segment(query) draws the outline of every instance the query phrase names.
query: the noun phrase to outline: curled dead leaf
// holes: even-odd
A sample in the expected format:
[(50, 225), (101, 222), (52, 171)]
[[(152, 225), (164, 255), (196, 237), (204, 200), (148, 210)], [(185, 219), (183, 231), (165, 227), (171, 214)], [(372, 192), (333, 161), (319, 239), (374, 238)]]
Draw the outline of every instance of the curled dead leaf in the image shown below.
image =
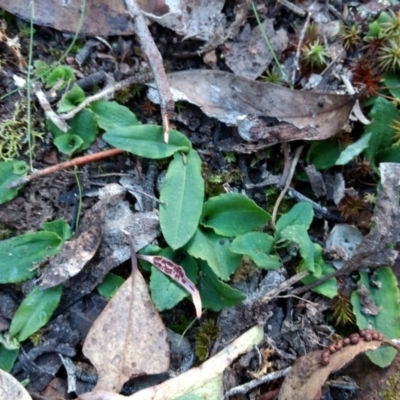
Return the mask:
[(330, 355), (330, 360), (328, 365), (321, 365), (321, 357), (322, 351), (316, 351), (308, 354), (298, 359), (292, 367), (290, 372), (286, 377), (281, 387), (279, 395), (279, 400), (313, 400), (317, 395), (325, 382), (331, 373), (337, 371), (352, 360), (356, 356), (369, 350), (375, 350), (381, 346), (382, 342), (377, 340), (369, 341), (360, 340), (357, 344), (347, 346), (343, 348), (335, 353)]
[[(272, 145), (279, 142), (297, 140), (324, 140), (336, 134), (346, 123), (356, 99), (356, 95), (344, 95), (293, 90), (277, 85), (255, 81), (237, 76), (233, 74), (221, 71), (203, 70), (189, 70), (168, 74), (168, 80), (175, 101), (186, 101), (198, 106), (205, 114), (229, 125), (237, 126), (239, 134), (244, 140), (261, 142), (266, 146)], [(158, 103), (158, 95), (152, 82), (148, 95), (151, 100)]]

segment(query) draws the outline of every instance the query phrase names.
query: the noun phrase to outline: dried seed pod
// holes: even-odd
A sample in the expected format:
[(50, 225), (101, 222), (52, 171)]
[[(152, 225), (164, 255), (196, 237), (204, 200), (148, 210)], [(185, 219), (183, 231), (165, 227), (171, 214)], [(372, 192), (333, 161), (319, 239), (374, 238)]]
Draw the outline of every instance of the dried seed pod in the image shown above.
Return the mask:
[(330, 353), (333, 354), (336, 352), (336, 349), (334, 344), (332, 344), (327, 347), (327, 348)]
[(364, 338), (363, 336), (364, 341), (368, 342), (372, 340), (372, 334), (371, 332), (367, 332), (366, 334), (365, 332)]
[(330, 354), (329, 350), (324, 350), (321, 354), (321, 364), (325, 366), (329, 364), (330, 360)]
[(335, 348), (337, 351), (342, 349), (343, 347), (343, 340), (340, 340), (338, 341), (334, 344)]
[(357, 333), (354, 333), (349, 336), (350, 342), (350, 343), (354, 345), (359, 343), (360, 337), (361, 336)]
[(348, 346), (351, 342), (350, 343), (350, 338), (344, 338), (343, 341), (343, 346)]

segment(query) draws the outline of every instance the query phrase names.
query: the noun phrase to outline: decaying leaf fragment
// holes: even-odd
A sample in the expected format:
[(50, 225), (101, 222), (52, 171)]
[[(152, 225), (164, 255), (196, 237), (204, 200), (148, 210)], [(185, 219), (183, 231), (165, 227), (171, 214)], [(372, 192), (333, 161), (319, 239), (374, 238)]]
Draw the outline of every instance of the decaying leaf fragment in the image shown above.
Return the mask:
[(31, 396), (30, 396), (26, 390), (19, 381), (10, 374), (0, 368), (0, 399), (9, 399), (28, 400), (32, 400)]
[(95, 390), (105, 390), (111, 392), (119, 392), (124, 383), (133, 377), (145, 374), (155, 374), (167, 371), (169, 364), (169, 346), (167, 340), (167, 332), (160, 317), (151, 300), (146, 283), (137, 267), (137, 261), (133, 241), (130, 240), (132, 259), (132, 274), (120, 288), (94, 323), (85, 340), (83, 348), (83, 352), (97, 369), (98, 375), (98, 380)]
[[(279, 142), (297, 140), (324, 140), (336, 134), (346, 123), (356, 99), (356, 95), (344, 95), (299, 91), (268, 83), (254, 81), (221, 71), (203, 70), (190, 70), (173, 73), (168, 75), (169, 84), (175, 101), (186, 101), (198, 106), (205, 114), (229, 125), (237, 126), (239, 134), (244, 140), (252, 142), (261, 142), (266, 146), (272, 145)], [(158, 96), (154, 84), (149, 84), (150, 89), (148, 95), (151, 100), (158, 103)]]
[(290, 372), (286, 377), (281, 387), (279, 395), (279, 400), (313, 400), (317, 395), (325, 382), (331, 373), (340, 369), (359, 354), (371, 350), (375, 350), (381, 346), (382, 342), (377, 340), (369, 341), (360, 340), (357, 344), (345, 347), (330, 356), (330, 361), (328, 365), (321, 365), (321, 355), (322, 351), (316, 351), (308, 354), (298, 359), (292, 367)]
[(174, 400), (186, 394), (196, 395), (201, 398), (208, 399), (221, 399), (224, 391), (222, 379), (224, 370), (240, 355), (250, 351), (253, 347), (258, 345), (262, 341), (264, 334), (262, 326), (254, 326), (236, 339), (221, 351), (198, 367), (193, 368), (186, 372), (174, 378), (152, 387), (141, 390), (128, 397), (123, 396), (119, 394), (107, 392), (103, 390), (84, 394), (79, 397), (80, 400), (122, 400), (126, 399), (133, 400)]

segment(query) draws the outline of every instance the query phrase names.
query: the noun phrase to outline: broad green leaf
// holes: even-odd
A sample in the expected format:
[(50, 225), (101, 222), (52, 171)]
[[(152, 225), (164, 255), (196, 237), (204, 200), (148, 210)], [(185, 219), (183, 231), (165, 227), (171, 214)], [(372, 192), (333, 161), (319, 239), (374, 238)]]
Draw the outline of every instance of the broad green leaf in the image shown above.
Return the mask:
[(223, 308), (232, 307), (241, 303), (246, 297), (243, 293), (238, 290), (231, 287), (227, 284), (219, 280), (212, 270), (205, 262), (201, 262), (200, 266), (203, 273), (199, 281), (198, 287), (201, 296), (203, 307), (209, 309), (216, 311), (222, 310)]
[(176, 249), (182, 247), (188, 242), (195, 232), (199, 223), (204, 197), (204, 183), (201, 173), (201, 161), (196, 151), (192, 150), (186, 155), (186, 163), (181, 154), (175, 154), (168, 168), (166, 176), (160, 194), (160, 222), (161, 230), (166, 241), (171, 248)]
[(400, 163), (400, 147), (398, 146), (393, 146), (377, 153), (375, 157), (375, 162), (377, 165), (382, 162), (389, 162)]
[(351, 161), (354, 158), (360, 154), (368, 147), (370, 138), (371, 137), (371, 133), (367, 133), (367, 134), (362, 135), (360, 139), (346, 147), (341, 153), (339, 157), (336, 162), (336, 165), (344, 165)]
[(298, 245), (300, 254), (304, 260), (306, 268), (311, 272), (315, 274), (316, 270), (314, 263), (314, 245), (311, 240), (307, 231), (307, 227), (303, 225), (291, 225), (293, 226), (288, 226), (280, 232), (281, 237), (285, 239)]
[(313, 142), (310, 147), (307, 154), (307, 163), (314, 165), (317, 170), (327, 169), (335, 165), (335, 163), (341, 153), (341, 149), (337, 140), (324, 140), (326, 141)]
[[(369, 327), (383, 333), (388, 339), (400, 338), (400, 324), (399, 320), (400, 310), (400, 298), (397, 279), (390, 267), (384, 267), (377, 270), (375, 274), (370, 278), (368, 272), (360, 272), (360, 278), (357, 285), (363, 285), (365, 294), (368, 298), (363, 298), (357, 290), (352, 293), (351, 301), (359, 330)], [(371, 352), (366, 353), (369, 359), (374, 363), (382, 368), (389, 366), (397, 354), (396, 350), (390, 347), (384, 347)], [(372, 300), (375, 305), (380, 309), (377, 315), (368, 315), (363, 312), (365, 305), (365, 300)]]
[(14, 160), (12, 161), (0, 162), (0, 205), (16, 197), (20, 188), (10, 189), (7, 188), (7, 185), (16, 180), (27, 175), (28, 171), (28, 166), (25, 161)]
[(9, 350), (11, 349), (6, 349), (1, 343), (0, 346), (0, 369), (1, 369), (7, 372), (10, 372), (17, 358), (19, 353), (19, 349), (15, 349)]
[(59, 251), (63, 242), (59, 236), (52, 232), (41, 231), (21, 235), (7, 240), (0, 241), (0, 283), (11, 283), (20, 282), (34, 277), (37, 272), (34, 268), (34, 263), (37, 263), (49, 256), (54, 255)]
[(399, 100), (400, 96), (400, 76), (398, 73), (388, 72), (383, 77), (385, 85), (388, 89), (391, 95)]
[(190, 242), (185, 247), (188, 253), (194, 257), (200, 259), (207, 261), (208, 264), (216, 275), (223, 280), (228, 280), (231, 274), (236, 270), (240, 263), (242, 257), (239, 255), (234, 253), (229, 250), (231, 243), (229, 239), (221, 236), (210, 230), (198, 228)]
[[(98, 127), (96, 119), (94, 115), (91, 110), (86, 109), (82, 109), (78, 114), (68, 121), (70, 128), (66, 133), (62, 131), (53, 124), (50, 120), (46, 120), (46, 124), (52, 135), (54, 139), (58, 139), (61, 135), (76, 135), (82, 140), (82, 144), (75, 151), (82, 151), (90, 147), (90, 146), (94, 141), (98, 133)], [(63, 138), (63, 145), (68, 146), (68, 141)], [(71, 154), (66, 147), (67, 154)]]
[(365, 127), (365, 133), (371, 133), (368, 147), (365, 152), (366, 156), (370, 161), (374, 160), (375, 156), (378, 151), (388, 149), (392, 144), (393, 140), (394, 130), (390, 125), (391, 122), (399, 118), (399, 113), (394, 104), (390, 101), (381, 97), (378, 97), (373, 106), (369, 115), (369, 119), (373, 121), (371, 124)]
[(115, 293), (124, 282), (124, 279), (118, 275), (112, 273), (108, 273), (105, 277), (102, 283), (101, 283), (97, 286), (97, 290), (101, 296), (103, 296), (106, 300), (110, 300)]
[(163, 139), (163, 127), (154, 125), (138, 125), (128, 127), (111, 129), (104, 134), (103, 139), (110, 145), (136, 155), (152, 159), (158, 159), (168, 157), (179, 151), (187, 153), (191, 150), (191, 143), (187, 137), (173, 129), (170, 130), (169, 143), (165, 143)]
[(15, 313), (10, 326), (10, 338), (16, 337), (21, 342), (27, 339), (31, 335), (47, 324), (53, 314), (59, 303), (61, 298), (62, 290), (61, 286), (42, 290), (38, 287), (32, 290), (29, 294), (23, 301)]
[(74, 72), (71, 67), (67, 66), (61, 66), (61, 65), (54, 68), (50, 68), (48, 72), (45, 76), (46, 88), (49, 88), (53, 86), (62, 82), (62, 85), (58, 88), (61, 89), (66, 88), (67, 84), (75, 80)]
[(85, 97), (85, 93), (79, 86), (75, 84), (72, 88), (72, 89), (65, 93), (62, 97), (59, 103), (58, 108), (58, 112), (63, 113), (65, 113), (73, 109), (78, 105), (84, 101)]
[[(301, 280), (301, 281), (305, 286), (317, 280), (323, 276), (327, 275), (334, 271), (334, 268), (327, 264), (324, 260), (322, 256), (322, 249), (319, 245), (314, 243), (314, 260), (315, 270), (319, 273), (314, 273), (309, 275)], [(337, 294), (337, 283), (335, 278), (332, 278), (327, 281), (323, 283), (312, 289), (312, 291), (325, 296), (329, 298), (334, 298)], [(308, 269), (306, 264), (303, 260), (300, 264), (296, 272), (300, 272)]]
[(70, 156), (79, 150), (83, 144), (83, 141), (79, 136), (66, 133), (66, 134), (61, 135), (54, 139), (54, 144), (60, 152)]
[(35, 62), (34, 60), (34, 69), (33, 74), (34, 72), (35, 77), (40, 78), (42, 82), (45, 82), (45, 78), (46, 74), (50, 71), (50, 66), (46, 63), (45, 62), (40, 60), (36, 60)]
[(204, 203), (202, 215), (201, 214), (202, 225), (214, 229), (219, 235), (231, 237), (236, 236), (261, 228), (270, 220), (271, 216), (254, 202), (244, 195), (236, 193), (226, 193), (209, 199), (208, 201)]
[[(150, 289), (153, 302), (158, 311), (161, 311), (171, 309), (182, 300), (190, 294), (181, 286), (166, 275), (156, 268), (152, 267), (150, 282)], [(177, 259), (176, 254), (169, 254), (164, 250), (160, 255), (168, 258), (183, 267), (188, 278), (194, 283), (196, 283), (198, 278), (198, 266), (196, 260), (190, 256), (186, 256), (181, 262)]]
[(235, 252), (233, 253), (246, 255), (254, 261), (258, 267), (265, 269), (275, 269), (280, 267), (281, 263), (278, 256), (269, 254), (273, 248), (275, 241), (273, 237), (265, 233), (253, 232), (249, 232), (234, 239), (230, 247), (230, 251)]
[(313, 210), (311, 204), (307, 202), (300, 202), (293, 206), (289, 212), (282, 215), (277, 222), (276, 227), (275, 237), (278, 238), (281, 231), (288, 227), (288, 226), (301, 225), (308, 229), (310, 226), (313, 219)]
[(58, 219), (53, 221), (48, 222), (44, 222), (42, 225), (42, 229), (49, 232), (53, 232), (59, 236), (63, 241), (69, 240), (72, 236), (71, 229), (69, 225), (62, 219)]
[(134, 126), (139, 124), (135, 114), (126, 107), (114, 101), (107, 101), (102, 100), (91, 103), (90, 107), (96, 116), (99, 127), (107, 131), (112, 129), (125, 127), (129, 127)]

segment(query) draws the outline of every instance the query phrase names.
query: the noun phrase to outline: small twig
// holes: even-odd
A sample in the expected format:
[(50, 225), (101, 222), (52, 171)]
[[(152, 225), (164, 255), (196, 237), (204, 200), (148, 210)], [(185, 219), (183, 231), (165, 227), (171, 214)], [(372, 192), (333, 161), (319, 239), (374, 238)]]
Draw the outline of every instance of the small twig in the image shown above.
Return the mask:
[(82, 165), (93, 162), (101, 160), (113, 156), (118, 155), (123, 153), (123, 150), (119, 149), (111, 149), (97, 153), (76, 158), (35, 172), (31, 174), (16, 180), (10, 183), (6, 188), (11, 189), (16, 188), (33, 180), (38, 178), (43, 177), (55, 172), (69, 168)]
[(93, 102), (100, 100), (104, 98), (111, 93), (124, 88), (128, 87), (133, 84), (137, 83), (139, 84), (147, 82), (152, 78), (150, 74), (140, 74), (128, 78), (124, 80), (114, 84), (106, 88), (100, 92), (87, 98), (81, 103), (76, 107), (67, 113), (61, 114), (58, 117), (63, 120), (67, 120), (73, 117), (80, 111)]
[(301, 52), (301, 48), (303, 44), (304, 38), (310, 21), (311, 15), (310, 11), (309, 13), (308, 11), (306, 20), (302, 29), (300, 35), (293, 64), (293, 68), (291, 80), (292, 85), (295, 85), (296, 73), (299, 69), (299, 63)]
[(279, 0), (279, 4), (280, 3), (292, 11), (300, 16), (304, 17), (307, 13), (306, 11), (299, 7), (287, 0)]
[[(281, 292), (289, 290), (293, 285), (302, 279), (309, 275), (310, 271), (302, 271), (285, 281), (280, 285), (278, 287), (267, 292), (260, 300), (261, 303), (267, 303), (278, 296)], [(289, 293), (289, 295), (294, 295), (291, 293)]]
[[(283, 174), (285, 175), (286, 182), (284, 187), (275, 203), (273, 211), (271, 221), (271, 225), (275, 231), (275, 227), (277, 214), (280, 204), (289, 188), (291, 181), (295, 171), (295, 168), (298, 162), (301, 152), (305, 146), (303, 145), (297, 148), (293, 157), (290, 161), (290, 168), (287, 174)], [(285, 155), (285, 164), (288, 160), (287, 159), (288, 155), (286, 146), (284, 147)]]
[(229, 399), (229, 397), (240, 394), (246, 394), (251, 390), (261, 385), (272, 381), (286, 376), (290, 371), (292, 367), (288, 367), (282, 370), (273, 372), (266, 375), (258, 379), (255, 379), (242, 385), (233, 388), (225, 393), (223, 400)]
[(142, 49), (147, 58), (153, 73), (160, 99), (160, 103), (164, 133), (164, 141), (168, 144), (170, 127), (169, 124), (169, 114), (174, 111), (174, 101), (169, 86), (166, 74), (163, 66), (163, 62), (161, 54), (156, 46), (149, 30), (147, 26), (146, 21), (136, 1), (137, 0), (125, 0), (125, 4), (128, 12), (133, 20), (133, 28)]

